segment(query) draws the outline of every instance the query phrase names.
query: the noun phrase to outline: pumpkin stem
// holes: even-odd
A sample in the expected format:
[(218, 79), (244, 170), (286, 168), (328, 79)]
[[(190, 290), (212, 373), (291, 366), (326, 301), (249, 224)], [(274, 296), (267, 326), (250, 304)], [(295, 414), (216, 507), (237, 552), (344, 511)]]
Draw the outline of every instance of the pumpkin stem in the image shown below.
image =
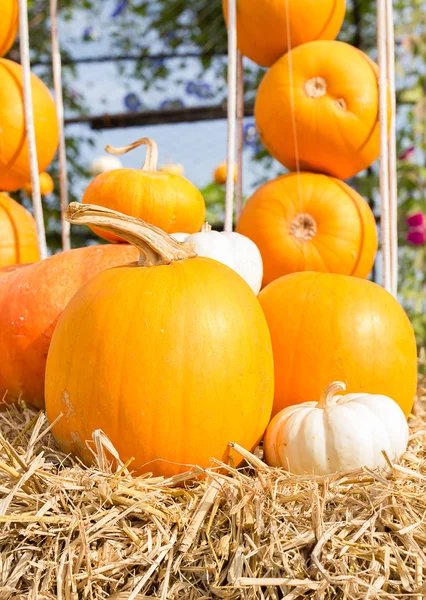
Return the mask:
[(324, 390), (321, 395), (320, 400), (316, 406), (316, 408), (320, 408), (324, 409), (334, 404), (334, 396), (340, 391), (346, 391), (346, 385), (342, 382), (337, 381), (329, 384)]
[(212, 230), (212, 229), (211, 225), (207, 222), (204, 222), (201, 228), (201, 232), (208, 232)]
[(294, 218), (290, 225), (290, 233), (297, 239), (302, 242), (309, 241), (315, 237), (317, 233), (317, 226), (316, 222), (311, 215), (305, 213), (301, 213)]
[(319, 98), (325, 95), (327, 91), (327, 84), (324, 78), (320, 77), (315, 77), (305, 82), (304, 90), (307, 95), (311, 98)]
[(125, 154), (134, 149), (142, 145), (146, 145), (146, 157), (143, 165), (141, 170), (153, 172), (157, 170), (158, 156), (158, 148), (156, 143), (153, 139), (149, 138), (142, 138), (126, 146), (120, 148), (116, 148), (110, 145), (105, 145), (105, 150), (109, 153), (115, 155), (121, 155)]
[(101, 206), (73, 202), (68, 205), (65, 217), (68, 222), (78, 225), (86, 225), (95, 227), (119, 236), (134, 246), (140, 251), (139, 266), (167, 265), (175, 261), (191, 258), (197, 256), (191, 244), (182, 243), (175, 240), (162, 230), (144, 221)]

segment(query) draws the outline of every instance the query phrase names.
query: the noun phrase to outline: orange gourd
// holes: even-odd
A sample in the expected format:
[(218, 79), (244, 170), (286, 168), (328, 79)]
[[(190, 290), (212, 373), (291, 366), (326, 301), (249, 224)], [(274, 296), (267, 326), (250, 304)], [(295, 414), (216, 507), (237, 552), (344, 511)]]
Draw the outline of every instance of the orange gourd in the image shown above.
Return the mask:
[[(268, 0), (237, 0), (237, 45), (242, 54), (246, 56), (261, 66), (269, 67), (290, 49), (313, 40), (332, 40), (336, 38), (342, 25), (345, 14), (345, 0)], [(226, 23), (228, 19), (228, 0), (222, 0), (223, 9)]]
[[(221, 162), (216, 168), (213, 175), (214, 181), (217, 184), (222, 185), (226, 183), (227, 175), (227, 163), (225, 162)], [(234, 173), (233, 178), (234, 184), (237, 180), (237, 165), (234, 165)]]
[[(252, 449), (262, 436), (269, 421), (273, 397), (273, 369), (270, 336), (265, 319), (257, 299), (245, 281), (231, 269), (214, 260), (196, 256), (191, 246), (176, 241), (157, 228), (125, 215), (94, 206), (72, 203), (67, 211), (71, 223), (102, 226), (128, 239), (137, 246), (141, 253), (139, 264), (111, 269), (95, 277), (74, 296), (61, 316), (54, 333), (49, 351), (46, 372), (46, 409), (49, 421), (53, 422), (61, 412), (66, 415), (53, 426), (53, 434), (64, 452), (76, 452), (86, 463), (93, 459), (85, 444), (99, 428), (109, 437), (125, 462), (133, 456), (132, 469), (139, 473), (148, 471), (158, 475), (170, 476), (188, 469), (191, 464), (208, 467), (212, 458), (227, 460), (230, 441)], [(242, 459), (234, 455), (236, 464)]]
[[(83, 194), (82, 202), (110, 208), (131, 216), (142, 219), (160, 228), (167, 233), (194, 233), (200, 230), (205, 218), (205, 203), (200, 191), (184, 177), (166, 171), (157, 171), (158, 151), (155, 142), (148, 138), (144, 138), (123, 148), (117, 149), (107, 146), (106, 150), (111, 153), (121, 155), (143, 144), (147, 145), (147, 156), (142, 169), (115, 169), (97, 175), (91, 182)], [(116, 242), (122, 241), (118, 235), (95, 228), (91, 228), (100, 236), (109, 241)]]
[(410, 321), (397, 300), (380, 286), (372, 282), (342, 275), (307, 272), (288, 275), (276, 280), (263, 289), (258, 297), (265, 314), (271, 334), (274, 355), (275, 383), (274, 415), (287, 406), (307, 402), (320, 397), (322, 391), (330, 381), (342, 381), (350, 392), (379, 394), (391, 397), (401, 408), (407, 417), (410, 413), (416, 392), (417, 374), (417, 356), (415, 336)]
[(292, 171), (300, 170), (320, 172), (345, 180), (368, 167), (378, 158), (380, 152), (378, 68), (364, 53), (345, 43), (336, 41), (316, 41), (299, 46), (291, 54), (291, 63), (288, 55), (283, 56), (265, 75), (259, 87), (255, 104), (256, 125), (263, 143), (272, 156)]
[(261, 186), (246, 203), (237, 226), (237, 231), (253, 240), (261, 252), (264, 268), (264, 285), (284, 275), (298, 271), (318, 271), (344, 274), (365, 278), (373, 266), (378, 244), (375, 217), (367, 203), (357, 192), (341, 181), (324, 175), (308, 173), (291, 173), (277, 178)]
[[(31, 179), (29, 162), (28, 145), (26, 139), (23, 97), (22, 66), (6, 59), (0, 59), (0, 163), (0, 190), (7, 191), (12, 191), (20, 189)], [(53, 159), (58, 145), (58, 129), (55, 105), (47, 87), (39, 78), (32, 74), (31, 80), (35, 133), (39, 172), (44, 171)]]
[(37, 408), (44, 407), (44, 380), (47, 354), (50, 342), (57, 320), (68, 302), (78, 289), (97, 273), (104, 269), (134, 261), (138, 255), (136, 250), (132, 246), (124, 245), (111, 245), (93, 246), (60, 253), (39, 262), (2, 275), (0, 281), (0, 400), (4, 395), (7, 402), (11, 402), (22, 396), (27, 403)]
[[(46, 172), (44, 172), (39, 175), (40, 189), (40, 193), (43, 197), (52, 193), (54, 189), (54, 183), (52, 177)], [(31, 197), (32, 195), (32, 183), (28, 182), (23, 188), (27, 195)]]
[(21, 263), (34, 262), (40, 260), (37, 238), (36, 224), (31, 214), (22, 206), (8, 195), (4, 193), (0, 193), (0, 267), (4, 267)]
[(9, 50), (15, 39), (17, 34), (19, 23), (19, 15), (18, 0), (2, 0), (1, 7), (0, 30), (0, 57), (5, 55)]

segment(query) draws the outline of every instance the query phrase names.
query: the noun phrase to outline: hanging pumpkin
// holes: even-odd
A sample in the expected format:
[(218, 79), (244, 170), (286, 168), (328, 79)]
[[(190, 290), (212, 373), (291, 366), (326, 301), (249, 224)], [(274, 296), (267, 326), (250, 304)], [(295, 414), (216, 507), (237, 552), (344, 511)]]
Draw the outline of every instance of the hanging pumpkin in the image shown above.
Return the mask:
[(36, 408), (42, 408), (44, 404), (44, 383), (46, 359), (51, 337), (61, 312), (78, 289), (97, 273), (104, 269), (134, 261), (139, 256), (133, 247), (124, 244), (95, 246), (73, 250), (54, 255), (42, 261), (0, 276), (0, 398), (5, 397), (6, 401), (11, 402), (22, 396), (25, 401)]
[(282, 276), (297, 271), (319, 271), (345, 274), (365, 278), (372, 269), (378, 244), (375, 218), (369, 206), (359, 194), (343, 182), (324, 175), (308, 173), (291, 173), (268, 182), (260, 187), (246, 203), (237, 226), (237, 231), (253, 240), (261, 252), (264, 266), (264, 285)]
[(380, 152), (378, 68), (364, 53), (345, 43), (336, 41), (318, 41), (302, 45), (276, 62), (264, 77), (259, 87), (255, 104), (255, 118), (261, 140), (272, 156), (292, 171), (300, 170), (321, 172), (345, 180), (368, 167), (378, 158)]
[(172, 237), (181, 242), (185, 242), (193, 245), (194, 249), (198, 255), (216, 260), (228, 266), (238, 273), (248, 284), (257, 296), (261, 288), (263, 272), (262, 258), (256, 245), (247, 237), (235, 232), (221, 232), (213, 231), (208, 223), (204, 223), (201, 232), (189, 235), (182, 233), (172, 234)]
[(0, 193), (0, 268), (18, 263), (25, 263), (38, 261), (40, 258), (38, 246), (36, 225), (33, 217), (26, 209), (8, 195), (4, 193)]
[[(222, 185), (226, 184), (227, 176), (227, 163), (222, 161), (216, 168), (213, 175), (214, 181), (217, 185)], [(235, 184), (237, 180), (237, 165), (234, 165), (234, 175), (233, 180)]]
[[(6, 59), (0, 59), (0, 121), (1, 125), (0, 134), (0, 190), (7, 191), (12, 191), (20, 189), (31, 179), (28, 146), (26, 138), (23, 97), (22, 69), (20, 65)], [(31, 73), (31, 85), (33, 105), (36, 144), (39, 172), (44, 171), (53, 159), (58, 145), (58, 129), (55, 105), (48, 89), (39, 78)]]
[[(259, 65), (265, 67), (269, 67), (290, 50), (302, 44), (316, 40), (334, 40), (340, 31), (345, 15), (345, 0), (287, 0), (237, 0), (237, 45), (241, 53)], [(228, 0), (221, 0), (226, 24), (228, 21)]]
[(156, 475), (170, 476), (187, 470), (193, 464), (208, 468), (212, 458), (227, 460), (230, 440), (252, 449), (263, 435), (270, 418), (273, 392), (273, 369), (270, 336), (265, 319), (257, 299), (245, 283), (235, 272), (216, 261), (196, 256), (191, 246), (176, 241), (159, 229), (142, 221), (100, 207), (72, 203), (67, 212), (71, 223), (101, 227), (131, 241), (141, 252), (139, 264), (108, 270), (94, 278), (75, 295), (63, 313), (55, 330), (49, 352), (46, 371), (46, 408), (49, 421), (53, 422), (61, 412), (66, 415), (53, 426), (54, 437), (65, 452), (75, 452), (87, 463), (93, 458), (84, 443), (99, 428), (109, 437), (123, 460), (135, 457), (131, 467), (137, 472), (152, 472)]
[[(106, 150), (114, 154), (123, 154), (145, 143), (147, 150), (146, 159), (142, 169), (117, 169), (103, 173), (94, 178), (84, 192), (82, 202), (110, 208), (144, 220), (160, 228), (164, 231), (170, 233), (182, 231), (188, 233), (199, 231), (204, 221), (205, 211), (204, 199), (198, 189), (186, 179), (175, 174), (157, 171), (158, 152), (156, 143), (148, 138), (143, 138), (123, 148), (117, 149), (107, 146)], [(122, 241), (120, 237), (113, 233), (95, 228), (92, 230), (107, 241), (118, 242)]]
[[(40, 195), (45, 196), (51, 194), (54, 190), (54, 183), (52, 178), (47, 172), (43, 172), (39, 174), (40, 190)], [(28, 181), (23, 188), (27, 195), (31, 197), (32, 195), (32, 183)]]
[(0, 57), (5, 55), (9, 50), (15, 39), (17, 34), (19, 23), (19, 13), (18, 0), (2, 0), (0, 24)]
[(307, 402), (286, 408), (278, 413), (272, 420), (267, 429), (264, 440), (265, 461), (272, 467), (282, 467), (296, 474), (329, 475), (336, 472), (359, 469), (365, 466), (371, 469), (386, 468), (387, 464), (383, 451), (392, 462), (398, 460), (407, 449), (409, 431), (406, 418), (399, 406), (388, 396), (364, 393), (353, 393), (345, 395), (337, 395), (339, 391), (346, 391), (346, 385), (341, 382), (334, 382), (326, 387), (318, 402)]
[(265, 314), (271, 334), (274, 355), (275, 383), (274, 415), (288, 406), (318, 398), (325, 387), (330, 381), (344, 380), (348, 389), (389, 396), (397, 402), (407, 417), (410, 413), (416, 392), (417, 374), (417, 353), (415, 337), (411, 323), (397, 300), (380, 286), (370, 281), (342, 275), (311, 272), (301, 272), (282, 277), (274, 281), (262, 290), (258, 297)]

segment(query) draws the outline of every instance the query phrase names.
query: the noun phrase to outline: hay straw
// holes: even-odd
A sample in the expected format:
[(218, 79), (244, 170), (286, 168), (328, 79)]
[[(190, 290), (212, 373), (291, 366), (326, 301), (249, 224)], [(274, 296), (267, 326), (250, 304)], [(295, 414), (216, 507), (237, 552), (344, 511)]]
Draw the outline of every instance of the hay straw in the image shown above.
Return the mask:
[(0, 599), (116, 600), (171, 599), (206, 600), (212, 598), (261, 600), (415, 598), (426, 598), (426, 387), (423, 379), (411, 424), (409, 448), (399, 465), (393, 465), (387, 474), (366, 469), (338, 474), (331, 477), (295, 476), (266, 466), (259, 458), (234, 444), (232, 449), (246, 458), (245, 467), (239, 470), (216, 463), (201, 481), (193, 481), (194, 472), (166, 480), (149, 476), (132, 477), (131, 464), (115, 463), (115, 471), (107, 461), (111, 442), (100, 432), (95, 432), (93, 444), (96, 466), (88, 468), (57, 450), (44, 413), (36, 414), (22, 405), (0, 413)]

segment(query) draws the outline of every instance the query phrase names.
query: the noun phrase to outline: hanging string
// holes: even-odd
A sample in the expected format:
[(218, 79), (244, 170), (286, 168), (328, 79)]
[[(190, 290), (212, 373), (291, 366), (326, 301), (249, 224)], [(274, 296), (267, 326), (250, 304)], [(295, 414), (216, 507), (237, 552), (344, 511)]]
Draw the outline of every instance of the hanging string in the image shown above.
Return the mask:
[(290, 97), (291, 120), (292, 124), (295, 156), (297, 180), (300, 210), (302, 213), (303, 209), (303, 198), (300, 171), (300, 165), (299, 150), (297, 130), (297, 125), (295, 115), (294, 79), (293, 74), (292, 47), (291, 40), (291, 26), (290, 19), (289, 0), (286, 0), (285, 4), (286, 16), (286, 30), (288, 50), (289, 75)]
[(58, 30), (57, 4), (57, 0), (50, 0), (51, 41), (52, 43), (52, 65), (57, 117), (59, 132), (59, 171), (60, 193), (61, 223), (62, 249), (65, 251), (70, 249), (70, 224), (65, 219), (65, 214), (68, 204), (67, 168), (66, 157), (66, 148), (64, 126), (64, 113), (62, 87), (61, 66), (61, 59)]
[(379, 112), (380, 122), (380, 195), (381, 221), (381, 237), (383, 285), (386, 290), (392, 293), (391, 246), (390, 213), (389, 165), (388, 126), (387, 128), (388, 95), (387, 78), (388, 72), (387, 49), (386, 0), (377, 0), (377, 29), (378, 51), (379, 73), (379, 96), (380, 108)]
[(397, 161), (396, 138), (396, 106), (395, 71), (395, 46), (394, 23), (393, 0), (386, 0), (386, 15), (387, 75), (390, 94), (391, 108), (392, 114), (390, 132), (388, 140), (388, 161), (389, 189), (390, 211), (389, 209), (390, 227), (391, 292), (396, 298), (398, 287), (398, 218)]
[(224, 230), (228, 232), (232, 231), (233, 227), (233, 210), (234, 188), (234, 173), (236, 142), (236, 120), (237, 98), (237, 44), (236, 21), (236, 0), (228, 0), (228, 107), (228, 128), (227, 151), (227, 173), (225, 203), (225, 209)]
[(23, 85), (24, 107), (26, 138), (28, 146), (32, 189), (32, 200), (34, 216), (36, 223), (38, 243), (40, 258), (43, 259), (47, 257), (47, 248), (44, 221), (40, 189), (39, 173), (35, 135), (31, 83), (31, 73), (29, 43), (29, 35), (27, 7), (27, 0), (19, 0), (19, 28), (20, 50), (20, 57), (23, 74)]
[(243, 185), (243, 162), (244, 140), (244, 79), (243, 56), (239, 51), (237, 54), (237, 172), (236, 195), (236, 220), (238, 221), (242, 211)]

